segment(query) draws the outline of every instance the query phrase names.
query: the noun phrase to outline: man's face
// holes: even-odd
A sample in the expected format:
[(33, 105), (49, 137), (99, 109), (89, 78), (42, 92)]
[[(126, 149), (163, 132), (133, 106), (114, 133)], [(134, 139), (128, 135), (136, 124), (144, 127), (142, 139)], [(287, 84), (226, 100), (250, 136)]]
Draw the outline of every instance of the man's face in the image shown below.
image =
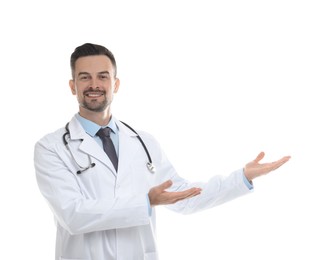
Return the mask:
[(90, 56), (82, 57), (77, 60), (75, 64), (75, 68), (74, 79), (70, 81), (70, 87), (73, 95), (77, 95), (77, 99), (81, 110), (86, 110), (96, 112), (102, 112), (109, 108), (112, 102), (114, 94), (118, 91), (119, 84), (119, 80), (114, 76), (115, 71), (113, 66), (110, 60), (107, 56), (103, 55), (99, 55), (95, 56)]

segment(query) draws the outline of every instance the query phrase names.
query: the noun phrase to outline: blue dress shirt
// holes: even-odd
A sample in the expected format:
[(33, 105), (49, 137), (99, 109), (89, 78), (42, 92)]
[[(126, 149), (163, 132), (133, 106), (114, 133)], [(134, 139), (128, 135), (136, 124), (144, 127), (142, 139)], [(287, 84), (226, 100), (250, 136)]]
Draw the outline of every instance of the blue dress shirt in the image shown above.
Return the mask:
[(86, 132), (88, 134), (95, 139), (98, 144), (102, 147), (102, 142), (99, 136), (96, 135), (100, 128), (110, 127), (112, 131), (110, 135), (111, 138), (118, 157), (119, 153), (119, 137), (118, 132), (119, 130), (116, 124), (112, 118), (110, 120), (107, 126), (101, 126), (89, 120), (84, 118), (78, 114), (76, 114), (76, 117)]

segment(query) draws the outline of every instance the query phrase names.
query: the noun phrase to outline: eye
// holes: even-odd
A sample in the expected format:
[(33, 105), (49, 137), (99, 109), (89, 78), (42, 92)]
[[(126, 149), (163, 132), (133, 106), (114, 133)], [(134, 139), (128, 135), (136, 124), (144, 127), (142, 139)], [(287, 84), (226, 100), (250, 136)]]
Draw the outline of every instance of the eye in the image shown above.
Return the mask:
[(81, 75), (80, 77), (79, 75), (79, 80), (84, 81), (85, 81), (89, 80), (90, 76), (86, 75)]
[(106, 74), (100, 74), (99, 77), (99, 79), (103, 80), (108, 79), (108, 75)]

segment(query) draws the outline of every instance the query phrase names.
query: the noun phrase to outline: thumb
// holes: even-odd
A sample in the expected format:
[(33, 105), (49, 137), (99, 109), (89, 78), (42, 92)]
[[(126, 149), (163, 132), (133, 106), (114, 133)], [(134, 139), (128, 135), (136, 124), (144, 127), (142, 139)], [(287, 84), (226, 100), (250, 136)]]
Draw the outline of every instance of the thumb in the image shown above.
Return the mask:
[(257, 163), (264, 158), (265, 154), (264, 152), (260, 152), (254, 161), (255, 162)]
[(162, 191), (172, 186), (172, 184), (173, 184), (171, 180), (167, 180), (167, 181), (163, 183), (156, 187), (158, 188), (158, 189)]

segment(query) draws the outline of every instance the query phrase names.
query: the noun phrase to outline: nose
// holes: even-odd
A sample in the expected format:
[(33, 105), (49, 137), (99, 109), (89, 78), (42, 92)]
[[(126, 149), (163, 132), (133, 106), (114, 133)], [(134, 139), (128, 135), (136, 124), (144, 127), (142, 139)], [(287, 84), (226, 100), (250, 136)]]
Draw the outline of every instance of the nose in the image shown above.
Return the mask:
[(91, 78), (90, 83), (90, 88), (95, 89), (99, 88), (97, 79), (95, 78)]

